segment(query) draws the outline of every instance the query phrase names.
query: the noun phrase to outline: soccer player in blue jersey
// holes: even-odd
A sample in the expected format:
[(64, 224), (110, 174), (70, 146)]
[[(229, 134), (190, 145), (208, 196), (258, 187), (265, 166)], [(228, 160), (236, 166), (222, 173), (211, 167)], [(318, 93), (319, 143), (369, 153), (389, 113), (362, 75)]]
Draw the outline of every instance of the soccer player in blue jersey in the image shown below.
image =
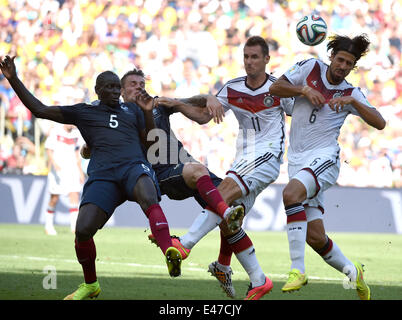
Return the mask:
[[(175, 136), (170, 126), (169, 116), (178, 110), (158, 104), (153, 110), (154, 120), (157, 128), (152, 139), (156, 138), (159, 142), (154, 150), (148, 149), (148, 159), (151, 163), (157, 177), (162, 194), (167, 195), (170, 199), (181, 200), (192, 197), (204, 208), (217, 214), (223, 219), (228, 219), (230, 224), (232, 223), (237, 224), (239, 219), (243, 218), (244, 210), (242, 206), (229, 207), (224, 200), (217, 188), (222, 179), (213, 174), (202, 164), (197, 161), (184, 149), (183, 145)], [(136, 101), (137, 97), (145, 87), (145, 76), (142, 70), (135, 69), (126, 73), (121, 79), (122, 91), (121, 89), (122, 96), (126, 102), (131, 102)], [(193, 120), (201, 124), (210, 121), (209, 114), (206, 118), (199, 111), (183, 110), (183, 113)], [(182, 254), (184, 260), (187, 256), (189, 251), (179, 245), (181, 243), (173, 236), (172, 241)], [(81, 150), (81, 153), (84, 158), (90, 158), (91, 151), (86, 144)], [(151, 235), (152, 241), (155, 240)]]
[(88, 179), (85, 183), (76, 226), (75, 239), (75, 247), (77, 258), (83, 269), (85, 282), (79, 286), (78, 290), (64, 298), (78, 300), (97, 297), (101, 290), (97, 279), (95, 266), (96, 250), (93, 238), (98, 229), (102, 228), (113, 213), (115, 208), (127, 200), (137, 202), (149, 219), (150, 227), (160, 248), (165, 255), (169, 273), (173, 277), (179, 276), (181, 272), (181, 263), (182, 257), (179, 251), (173, 247), (167, 220), (159, 204), (160, 192), (153, 169), (147, 160), (142, 146), (148, 131), (154, 127), (152, 112), (154, 100), (143, 90), (137, 96), (135, 103), (120, 103), (120, 80), (118, 76), (109, 70), (97, 76), (95, 90), (100, 101), (98, 106), (89, 105), (82, 103), (70, 106), (46, 106), (29, 92), (17, 75), (14, 58), (7, 56), (0, 60), (0, 69), (18, 96), (27, 108), (37, 117), (47, 119), (66, 124), (73, 124), (80, 130), (81, 134), (93, 153), (88, 168)]
[[(202, 164), (197, 161), (184, 149), (183, 145), (176, 137), (173, 131), (171, 130), (169, 116), (179, 110), (161, 105), (156, 105), (153, 110), (153, 114), (156, 128), (148, 138), (159, 141), (155, 148), (149, 148), (147, 158), (151, 163), (156, 173), (162, 194), (167, 195), (170, 199), (179, 200), (185, 199), (193, 196), (202, 207), (212, 211), (217, 214), (223, 219), (227, 219), (231, 222), (235, 221), (238, 217), (243, 215), (243, 207), (230, 208), (223, 199), (216, 187), (220, 184), (221, 179), (211, 172)], [(125, 101), (130, 102), (135, 101), (137, 96), (145, 86), (145, 76), (142, 70), (135, 69), (126, 73), (121, 79), (122, 89), (122, 96)], [(189, 118), (201, 124), (208, 122), (210, 118), (206, 121), (206, 117), (200, 116), (200, 112), (192, 112), (192, 110), (182, 112)]]

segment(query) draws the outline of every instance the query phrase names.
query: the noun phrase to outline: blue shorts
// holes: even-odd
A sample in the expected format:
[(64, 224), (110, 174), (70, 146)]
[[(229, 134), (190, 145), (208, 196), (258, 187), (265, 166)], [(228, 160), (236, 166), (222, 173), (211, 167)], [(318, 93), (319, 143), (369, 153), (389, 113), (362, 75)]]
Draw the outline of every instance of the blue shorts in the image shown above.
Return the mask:
[[(167, 195), (170, 199), (175, 200), (181, 200), (186, 199), (192, 197), (199, 203), (202, 208), (205, 208), (207, 204), (202, 198), (196, 189), (192, 189), (186, 184), (182, 175), (184, 164), (175, 164), (171, 165), (160, 165), (154, 168), (159, 184), (160, 190), (162, 194)], [(222, 179), (217, 176), (209, 171), (213, 184), (217, 187), (221, 183)]]
[(154, 183), (159, 202), (161, 199), (161, 193), (157, 182), (155, 173), (149, 164), (136, 162), (136, 163), (125, 164), (120, 166), (97, 171), (91, 174), (84, 186), (80, 206), (81, 206), (87, 203), (92, 203), (96, 205), (106, 212), (110, 216), (112, 215), (116, 208), (127, 200), (130, 201), (135, 201), (133, 197), (133, 191), (139, 177), (143, 175), (146, 175), (150, 177)]

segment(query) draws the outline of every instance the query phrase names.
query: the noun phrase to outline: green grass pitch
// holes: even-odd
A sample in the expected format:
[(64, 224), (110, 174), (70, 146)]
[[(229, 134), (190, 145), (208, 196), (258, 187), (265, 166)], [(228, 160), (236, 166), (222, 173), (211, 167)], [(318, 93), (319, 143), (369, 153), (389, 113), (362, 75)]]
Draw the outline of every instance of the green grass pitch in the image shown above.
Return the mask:
[[(106, 227), (95, 235), (95, 241), (97, 248), (97, 274), (103, 291), (97, 300), (221, 300), (234, 301), (226, 297), (215, 279), (206, 271), (209, 263), (217, 259), (219, 247), (219, 232), (213, 231), (192, 249), (191, 256), (182, 263), (182, 276), (170, 279), (161, 251), (146, 239), (150, 231), (143, 228), (128, 228)], [(82, 269), (76, 259), (74, 247), (74, 237), (67, 227), (57, 227), (58, 236), (46, 236), (42, 225), (28, 225), (0, 224), (0, 300), (60, 300), (75, 290), (79, 284), (83, 282)], [(306, 271), (309, 277), (309, 284), (297, 292), (284, 294), (280, 291), (290, 267), (286, 232), (248, 232), (254, 244), (259, 261), (264, 271), (274, 281), (274, 287), (271, 293), (263, 297), (263, 300), (358, 300), (355, 290), (345, 288), (343, 275), (329, 266), (310, 248), (306, 246)], [(365, 264), (365, 278), (372, 291), (372, 298), (380, 300), (402, 300), (402, 235), (383, 234), (330, 233), (328, 234), (351, 260), (357, 260)], [(234, 273), (232, 277), (238, 299), (244, 299), (249, 282), (247, 275), (233, 255), (232, 266)], [(171, 234), (182, 235), (186, 230), (172, 229)], [(53, 272), (55, 281), (49, 281), (49, 270)]]

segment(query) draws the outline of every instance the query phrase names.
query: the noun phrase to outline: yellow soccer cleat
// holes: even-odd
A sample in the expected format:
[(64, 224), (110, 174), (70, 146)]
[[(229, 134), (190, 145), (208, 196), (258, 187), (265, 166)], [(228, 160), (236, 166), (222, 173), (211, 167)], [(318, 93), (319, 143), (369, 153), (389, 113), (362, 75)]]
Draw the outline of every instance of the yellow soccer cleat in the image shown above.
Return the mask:
[(225, 211), (224, 218), (226, 222), (228, 227), (231, 231), (235, 231), (239, 229), (241, 227), (244, 216), (244, 209), (242, 205), (237, 205), (239, 206), (233, 206), (229, 208)]
[(98, 281), (93, 282), (95, 283), (88, 284), (84, 283), (80, 284), (77, 290), (71, 294), (66, 296), (63, 300), (84, 300), (89, 298), (92, 299), (97, 298), (101, 291), (101, 289)]
[(365, 282), (363, 276), (364, 271), (363, 268), (364, 264), (363, 266), (360, 262), (355, 262), (354, 264), (357, 270), (356, 281), (356, 287), (357, 293), (360, 299), (363, 300), (371, 300), (371, 292), (369, 287)]
[(179, 250), (174, 247), (170, 247), (165, 251), (166, 262), (168, 269), (169, 275), (172, 277), (177, 277), (181, 275), (181, 270), (182, 256)]
[(308, 283), (308, 278), (306, 274), (302, 274), (298, 269), (292, 269), (289, 273), (288, 279), (284, 286), (282, 288), (282, 292), (292, 292), (300, 289), (300, 288)]

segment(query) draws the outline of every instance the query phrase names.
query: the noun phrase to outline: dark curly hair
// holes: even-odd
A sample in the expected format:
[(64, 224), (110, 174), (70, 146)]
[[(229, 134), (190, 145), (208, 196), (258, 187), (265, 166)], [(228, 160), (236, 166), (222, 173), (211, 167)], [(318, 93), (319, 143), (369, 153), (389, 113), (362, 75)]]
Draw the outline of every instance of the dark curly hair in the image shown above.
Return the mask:
[(336, 55), (340, 51), (345, 51), (355, 56), (355, 63), (363, 56), (367, 53), (370, 43), (370, 39), (369, 41), (367, 34), (363, 34), (352, 38), (346, 36), (336, 35), (329, 38), (330, 40), (327, 45), (327, 51), (332, 50), (332, 55)]

